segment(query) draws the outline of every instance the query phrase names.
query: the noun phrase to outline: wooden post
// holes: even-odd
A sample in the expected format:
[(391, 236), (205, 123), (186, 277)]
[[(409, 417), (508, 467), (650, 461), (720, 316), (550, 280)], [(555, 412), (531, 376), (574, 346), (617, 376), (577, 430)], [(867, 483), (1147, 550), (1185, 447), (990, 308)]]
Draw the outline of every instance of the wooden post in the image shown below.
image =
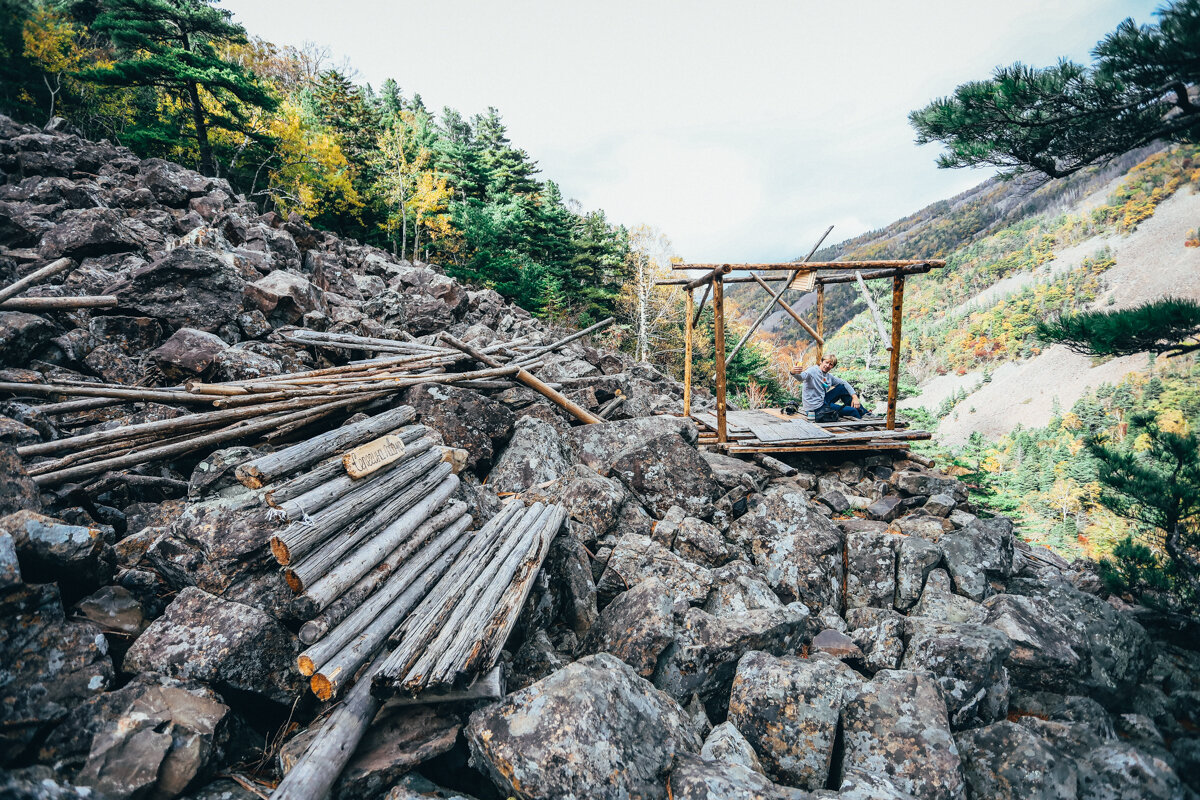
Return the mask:
[(690, 418), (691, 410), (691, 388), (693, 344), (693, 334), (694, 326), (693, 322), (694, 304), (693, 290), (685, 289), (686, 300), (685, 317), (685, 353), (684, 376), (683, 415)]
[(823, 358), (824, 338), (824, 323), (825, 309), (824, 284), (819, 281), (816, 287), (817, 297), (817, 331), (818, 335), (817, 344), (817, 363), (820, 363)]
[(723, 443), (727, 442), (726, 405), (726, 370), (725, 347), (725, 328), (723, 294), (723, 276), (718, 274), (713, 276), (713, 307), (715, 318), (715, 352), (714, 359), (716, 376), (717, 424), (718, 442)]
[(905, 279), (903, 275), (898, 274), (893, 278), (891, 348), (889, 369), (888, 400), (886, 427), (890, 430), (895, 429), (896, 411), (898, 395), (898, 377), (900, 361), (900, 348), (902, 329), (902, 318), (904, 283)]

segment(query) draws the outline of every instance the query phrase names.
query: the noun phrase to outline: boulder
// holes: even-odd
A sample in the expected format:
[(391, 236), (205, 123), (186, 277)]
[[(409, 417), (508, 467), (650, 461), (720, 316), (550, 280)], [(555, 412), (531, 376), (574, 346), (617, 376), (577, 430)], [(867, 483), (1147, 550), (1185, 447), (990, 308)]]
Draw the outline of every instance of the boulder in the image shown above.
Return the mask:
[(847, 608), (864, 607), (892, 608), (896, 593), (896, 553), (905, 541), (904, 537), (886, 533), (848, 533), (845, 540), (846, 586), (845, 604)]
[(0, 763), (10, 764), (18, 760), (30, 745), (66, 716), (72, 707), (104, 692), (114, 676), (105, 638), (99, 627), (89, 622), (67, 622), (57, 586), (53, 584), (11, 586), (0, 599), (0, 709)]
[(721, 617), (753, 610), (775, 610), (784, 606), (767, 583), (757, 576), (757, 572), (745, 561), (738, 560), (730, 563), (712, 572), (713, 584), (702, 609), (715, 616)]
[(864, 653), (854, 640), (845, 633), (835, 629), (823, 629), (815, 636), (810, 644), (810, 654), (822, 653), (843, 661), (857, 665), (862, 663), (865, 657)]
[(15, 545), (12, 536), (6, 532), (0, 531), (0, 592), (20, 586), (23, 582)]
[(713, 512), (712, 504), (719, 494), (719, 487), (707, 462), (694, 446), (675, 433), (671, 432), (648, 440), (622, 451), (610, 465), (608, 475), (622, 481), (649, 512), (659, 519), (674, 505), (681, 506), (691, 517), (710, 517)]
[(939, 475), (913, 470), (902, 470), (893, 474), (890, 479), (893, 485), (903, 494), (909, 496), (931, 496), (941, 494), (946, 494), (966, 501), (966, 489), (959, 481)]
[(680, 701), (697, 693), (710, 709), (720, 710), (725, 707), (727, 694), (739, 660), (751, 650), (778, 655), (794, 652), (809, 629), (809, 611), (803, 604), (794, 603), (777, 610), (749, 611), (717, 618), (697, 608), (688, 608), (677, 628), (675, 639), (660, 659), (653, 683)]
[(846, 616), (847, 634), (863, 653), (862, 668), (871, 675), (883, 669), (896, 669), (905, 650), (904, 637), (905, 617), (893, 610), (868, 608), (848, 609)]
[(122, 713), (98, 731), (93, 738), (87, 760), (77, 778), (79, 784), (93, 787), (105, 797), (126, 798), (145, 796), (164, 798), (174, 797), (206, 778), (223, 754), (222, 749), (228, 736), (229, 707), (210, 697), (175, 687), (144, 685)]
[(69, 782), (59, 771), (43, 764), (19, 769), (0, 770), (0, 796), (14, 800), (95, 800), (96, 794), (91, 787), (76, 786)]
[(119, 211), (106, 208), (67, 209), (58, 218), (55, 225), (44, 234), (38, 246), (38, 253), (48, 261), (67, 256), (78, 261), (85, 258), (139, 250), (144, 245), (126, 223)]
[(957, 800), (964, 797), (965, 786), (959, 754), (951, 732), (939, 684), (931, 673), (884, 669), (847, 700), (843, 708), (844, 743), (843, 772), (874, 773), (886, 777), (898, 788), (916, 797), (931, 800)]
[(938, 545), (921, 538), (905, 537), (899, 542), (896, 565), (896, 589), (894, 606), (898, 611), (907, 612), (921, 598), (927, 579), (932, 571), (942, 561), (942, 551)]
[(242, 345), (236, 345), (219, 352), (215, 357), (213, 363), (213, 379), (217, 381), (232, 381), (261, 379), (282, 373), (285, 369), (280, 362), (268, 356), (253, 351)]
[(802, 659), (791, 657), (774, 657), (764, 652), (749, 652), (739, 660), (730, 695), (729, 719), (759, 755), (767, 775), (780, 782), (809, 789), (824, 788), (828, 779), (844, 695), (854, 695), (862, 681), (854, 671), (835, 658), (824, 656)]
[(560, 478), (570, 467), (570, 454), (563, 444), (561, 434), (551, 425), (535, 417), (525, 416), (517, 420), (508, 443), (489, 474), (488, 483), (496, 492), (522, 492), (531, 487)]
[(252, 607), (216, 597), (193, 586), (181, 591), (159, 619), (155, 620), (134, 643), (125, 656), (125, 671), (156, 671), (177, 678), (205, 681), (221, 690), (229, 689), (256, 694), (281, 704), (289, 704), (304, 688), (304, 681), (294, 668), (294, 660), (298, 650), (296, 638), (273, 618)]
[(204, 374), (218, 354), (228, 347), (225, 341), (211, 333), (190, 328), (182, 328), (177, 331), (164, 343), (150, 354), (156, 365), (170, 381), (181, 382)]
[(725, 492), (738, 487), (742, 487), (749, 491), (760, 491), (765, 488), (771, 476), (769, 472), (761, 467), (738, 458), (710, 451), (704, 451), (700, 454), (708, 463), (716, 480)]
[(571, 799), (639, 797), (654, 800), (667, 798), (666, 777), (678, 756), (698, 752), (702, 742), (691, 729), (683, 709), (614, 656), (602, 653), (585, 657), (538, 682), (472, 714), (465, 733), (474, 761), (506, 795)]
[(118, 313), (131, 313), (163, 320), (173, 328), (188, 327), (212, 333), (236, 319), (242, 309), (244, 282), (234, 267), (210, 251), (195, 246), (185, 246), (172, 250), (156, 261), (133, 270), (127, 279), (107, 289), (105, 294), (114, 294), (119, 298)]
[(922, 508), (924, 512), (932, 516), (939, 517), (948, 517), (955, 509), (957, 502), (952, 494), (935, 494), (928, 499)]
[(746, 798), (756, 800), (810, 800), (811, 794), (802, 790), (776, 784), (760, 773), (741, 764), (690, 756), (681, 756), (669, 779), (669, 797), (673, 800), (729, 800), (733, 798)]
[(476, 470), (486, 470), (491, 464), (498, 445), (507, 439), (512, 432), (515, 420), (513, 413), (502, 404), (478, 392), (449, 385), (421, 384), (408, 390), (405, 402), (417, 411), (418, 421), (439, 433), (447, 446), (465, 449), (468, 453), (467, 467)]
[(680, 522), (675, 532), (671, 546), (673, 550), (686, 560), (712, 568), (719, 567), (742, 555), (738, 549), (729, 545), (715, 526), (694, 517), (685, 517)]
[(14, 447), (5, 443), (0, 443), (0, 514), (7, 515), (20, 511), (40, 511), (42, 507), (40, 492), (27, 473), (21, 458)]
[[(566, 442), (575, 454), (575, 460), (606, 476), (610, 467), (619, 455), (630, 449), (637, 449), (653, 439), (670, 434), (680, 437), (685, 443), (693, 444), (698, 440), (695, 424), (683, 419), (663, 416), (641, 418), (574, 427), (566, 433)], [(710, 467), (707, 474), (712, 475)]]
[(730, 765), (739, 765), (759, 773), (764, 773), (762, 765), (753, 747), (732, 722), (728, 721), (714, 727), (707, 736), (701, 749), (700, 756), (704, 759)]
[(643, 678), (651, 678), (663, 652), (674, 639), (674, 598), (669, 587), (658, 579), (650, 578), (619, 594), (602, 612), (581, 643), (579, 652), (586, 653), (606, 652), (622, 660)]
[(801, 601), (815, 611), (828, 605), (840, 609), (843, 602), (843, 534), (833, 523), (813, 510), (804, 493), (786, 484), (770, 486), (766, 491), (750, 498), (748, 511), (730, 526), (730, 539), (750, 552), (754, 564), (774, 591), (786, 601)]
[(901, 502), (902, 498), (896, 495), (886, 495), (867, 506), (866, 513), (871, 519), (885, 521), (890, 521), (894, 519), (901, 513), (902, 509)]
[(649, 538), (638, 534), (629, 533), (620, 537), (597, 584), (597, 590), (601, 597), (611, 597), (650, 578), (658, 578), (673, 597), (699, 603), (705, 599), (712, 584), (710, 570), (686, 561)]
[(1011, 648), (1008, 637), (994, 628), (983, 625), (944, 623), (914, 617), (909, 620), (909, 637), (901, 668), (912, 670), (927, 670), (935, 675), (942, 688), (951, 725), (954, 730), (987, 725), (1007, 716), (1009, 701), (1009, 677), (1004, 662)]
[(909, 616), (918, 616), (950, 622), (959, 622), (980, 621), (980, 604), (966, 597), (953, 593), (949, 574), (944, 569), (934, 569), (929, 574), (919, 601), (909, 612)]
[[(540, 499), (560, 505), (567, 510), (572, 519), (584, 525), (594, 533), (596, 538), (603, 536), (615, 526), (629, 497), (629, 492), (620, 481), (600, 476), (590, 468), (577, 463), (549, 487), (531, 490), (525, 495), (529, 499)], [(628, 505), (637, 506), (636, 502)]]
[(59, 520), (30, 511), (19, 511), (0, 519), (0, 529), (11, 536), (21, 565), (21, 569), (26, 581), (39, 582), (60, 581), (71, 592), (67, 600), (71, 601), (109, 581), (114, 574), (115, 558), (111, 545), (112, 530), (94, 526), (69, 525)]
[(1078, 779), (1076, 767), (1072, 761), (1035, 733), (1013, 722), (1000, 721), (988, 726), (960, 732), (955, 737), (970, 795), (993, 800), (1071, 800), (1078, 797)]
[(305, 278), (294, 273), (277, 269), (255, 282), (246, 284), (244, 292), (248, 307), (261, 311), (267, 319), (285, 324), (296, 324), (306, 314), (321, 307), (320, 291)]

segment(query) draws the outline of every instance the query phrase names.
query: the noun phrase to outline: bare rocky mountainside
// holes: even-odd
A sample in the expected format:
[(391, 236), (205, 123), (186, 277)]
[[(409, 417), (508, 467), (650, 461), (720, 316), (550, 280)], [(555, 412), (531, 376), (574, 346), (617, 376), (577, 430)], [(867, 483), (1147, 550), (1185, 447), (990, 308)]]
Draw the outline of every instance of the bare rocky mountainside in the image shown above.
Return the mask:
[[(0, 304), (0, 797), (196, 799), (317, 798), (843, 798), (888, 800), (1193, 798), (1200, 789), (1200, 677), (1194, 628), (1173, 628), (1153, 613), (1104, 596), (1094, 572), (1023, 541), (1010, 520), (973, 506), (958, 480), (891, 455), (744, 461), (698, 447), (696, 426), (680, 414), (681, 386), (649, 366), (554, 330), (489, 290), (462, 286), (431, 265), (414, 264), (254, 208), (219, 181), (112, 146), (0, 121), (0, 288), (54, 263), (60, 271)], [(38, 298), (114, 298), (63, 309)]]

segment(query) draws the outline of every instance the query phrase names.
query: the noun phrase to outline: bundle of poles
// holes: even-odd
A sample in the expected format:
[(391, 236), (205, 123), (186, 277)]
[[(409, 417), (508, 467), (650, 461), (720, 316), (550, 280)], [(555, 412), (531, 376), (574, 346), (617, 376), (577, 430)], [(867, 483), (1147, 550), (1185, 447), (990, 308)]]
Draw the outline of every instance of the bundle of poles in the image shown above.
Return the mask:
[[(534, 389), (585, 424), (603, 420), (564, 396), (557, 388), (533, 375), (546, 354), (613, 323), (611, 318), (543, 347), (531, 347), (523, 339), (476, 348), (443, 334), (450, 346), (293, 329), (283, 335), (298, 344), (382, 353), (385, 355), (343, 365), (253, 379), (214, 383), (191, 381), (179, 387), (151, 388), (98, 382), (62, 381), (47, 383), (0, 382), (0, 393), (19, 398), (46, 398), (53, 401), (34, 408), (47, 417), (68, 419), (76, 413), (129, 403), (153, 403), (194, 409), (194, 413), (18, 447), (33, 481), (44, 488), (117, 474), (130, 469), (253, 438), (282, 441), (326, 417), (351, 413), (421, 383), (455, 384), (476, 389), (505, 389), (520, 383)], [(474, 359), (483, 368), (452, 372), (448, 368)]]

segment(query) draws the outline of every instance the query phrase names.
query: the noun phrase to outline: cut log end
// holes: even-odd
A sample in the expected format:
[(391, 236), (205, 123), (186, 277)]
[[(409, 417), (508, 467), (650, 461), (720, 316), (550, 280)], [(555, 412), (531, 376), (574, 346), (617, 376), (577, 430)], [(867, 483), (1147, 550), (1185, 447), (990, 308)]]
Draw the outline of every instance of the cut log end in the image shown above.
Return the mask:
[(250, 489), (260, 489), (263, 485), (262, 476), (258, 473), (257, 469), (252, 466), (239, 467), (235, 470), (235, 474), (240, 483)]
[(273, 536), (270, 541), (270, 546), (272, 554), (278, 563), (283, 566), (289, 565), (291, 560), (290, 551), (287, 545), (277, 536)]
[(303, 644), (308, 645), (314, 644), (324, 635), (326, 626), (321, 625), (315, 621), (311, 620), (303, 624), (299, 632), (298, 637)]
[(315, 663), (308, 656), (301, 654), (297, 660), (297, 665), (298, 669), (302, 675), (307, 677), (312, 676), (315, 671)]
[(311, 691), (321, 700), (326, 701), (330, 700), (333, 694), (333, 684), (327, 677), (319, 673), (311, 675), (310, 684)]
[(272, 508), (278, 508), (279, 504), (274, 500), (274, 490), (270, 490), (264, 494), (264, 499), (268, 506)]
[[(296, 594), (301, 594), (304, 590), (304, 583), (296, 573), (290, 569), (284, 569), (283, 572), (285, 580), (289, 588)], [(273, 552), (274, 550), (274, 541), (273, 543)]]

